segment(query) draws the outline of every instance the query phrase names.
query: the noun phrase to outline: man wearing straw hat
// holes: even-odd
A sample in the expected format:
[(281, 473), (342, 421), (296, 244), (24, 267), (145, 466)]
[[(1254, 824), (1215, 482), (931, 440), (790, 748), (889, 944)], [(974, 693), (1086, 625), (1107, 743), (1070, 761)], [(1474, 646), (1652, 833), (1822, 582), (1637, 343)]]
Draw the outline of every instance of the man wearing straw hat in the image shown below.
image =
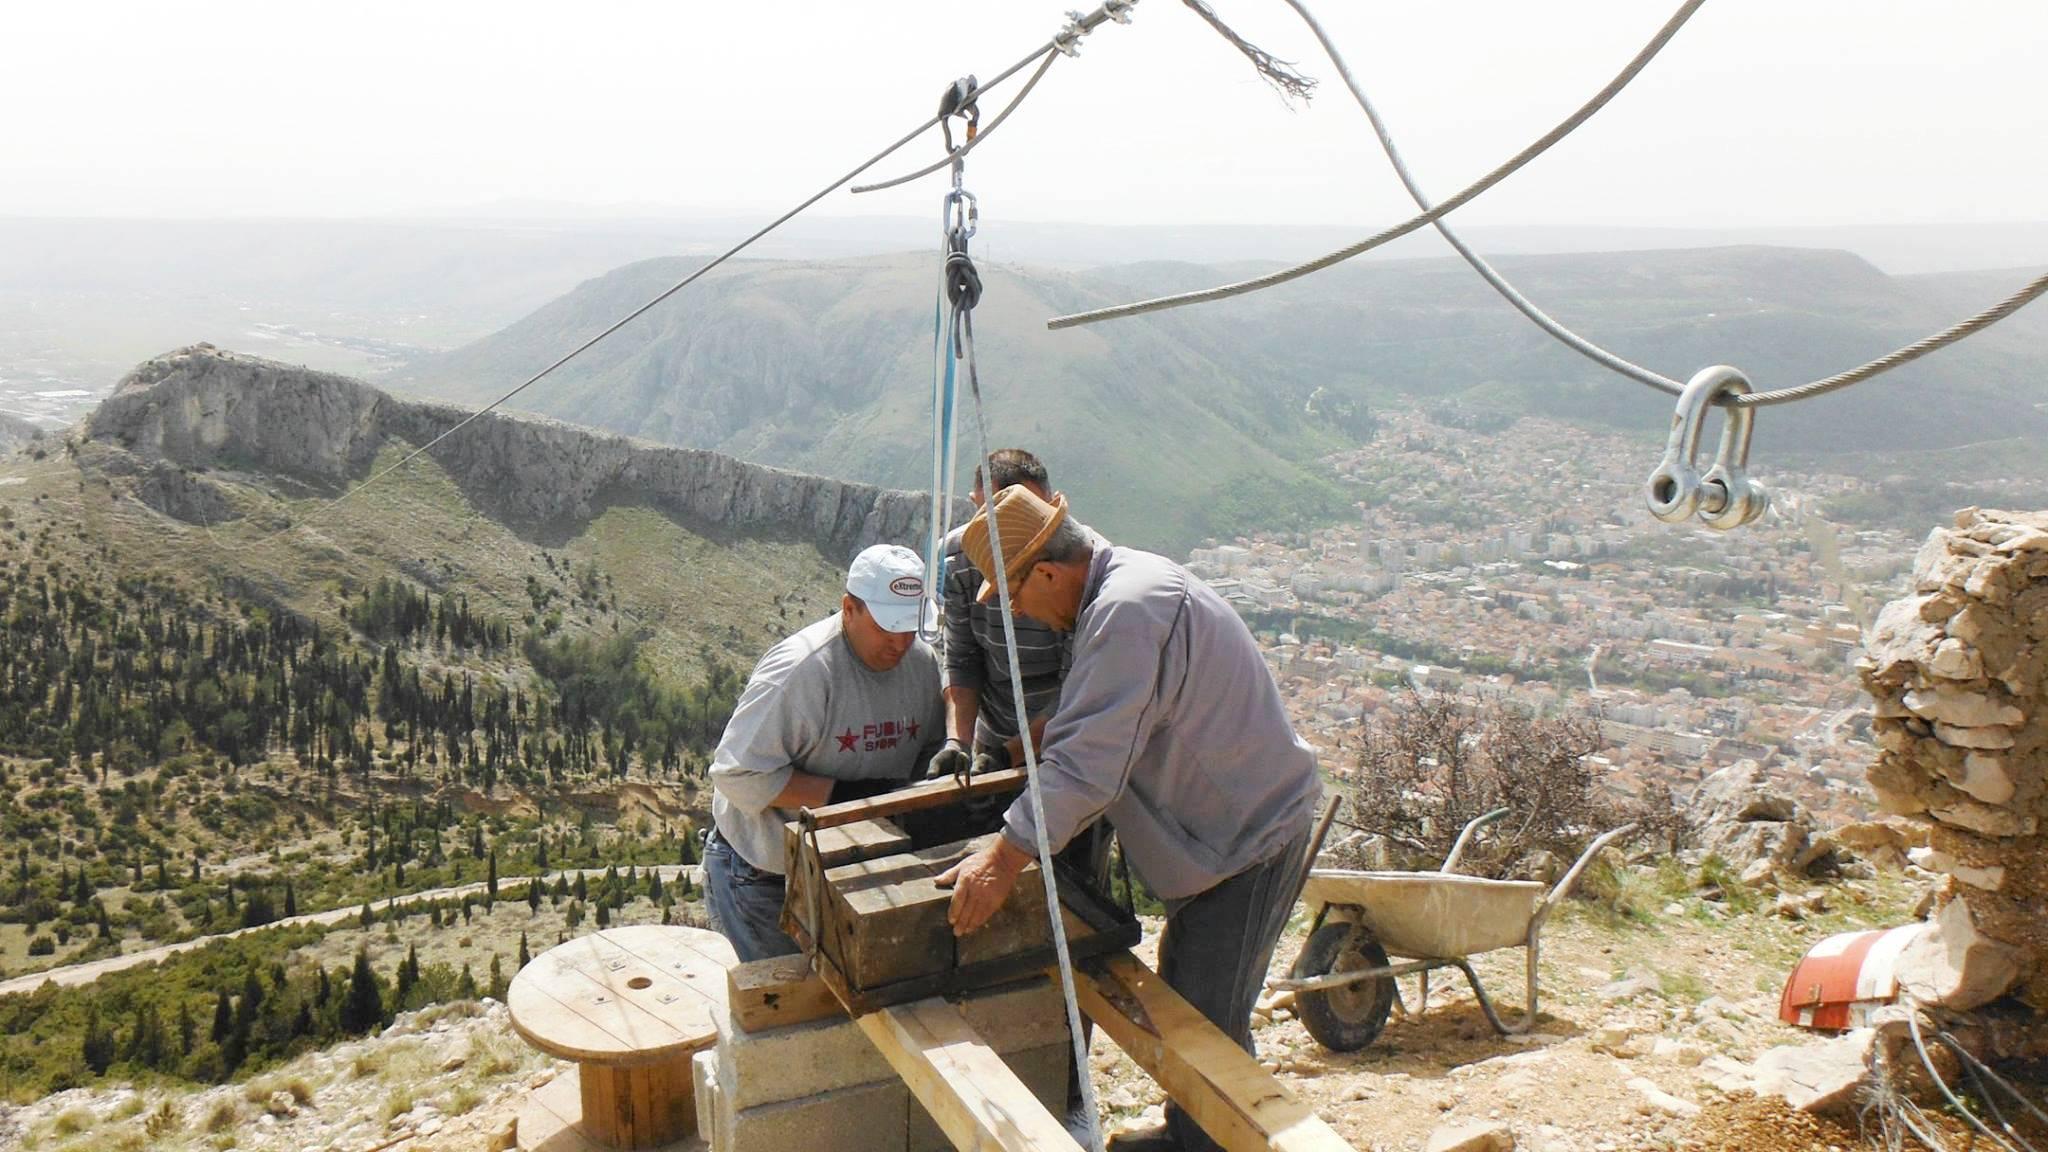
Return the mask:
[[(1100, 819), (1113, 825), (1130, 863), (1169, 909), (1159, 954), (1161, 976), (1218, 1027), (1251, 1051), (1250, 1015), (1277, 940), (1298, 893), (1321, 784), (1313, 753), (1293, 732), (1279, 693), (1249, 631), (1233, 609), (1203, 582), (1166, 557), (1105, 543), (1069, 517), (1063, 496), (1047, 500), (1019, 485), (1003, 491), (966, 527), (964, 552), (985, 578), (981, 598), (996, 596), (991, 523), (1002, 547), (1012, 609), (1071, 635), (1070, 667), (1040, 755), (1045, 837), (1054, 851)], [(1037, 827), (1026, 795), (1005, 811), (1003, 834), (939, 878), (954, 889), (949, 917), (956, 935), (974, 932), (1005, 902), (1023, 866), (1036, 859)], [(1118, 1140), (1117, 1148), (1204, 1150), (1217, 1147), (1185, 1112), (1170, 1104), (1164, 1129)]]

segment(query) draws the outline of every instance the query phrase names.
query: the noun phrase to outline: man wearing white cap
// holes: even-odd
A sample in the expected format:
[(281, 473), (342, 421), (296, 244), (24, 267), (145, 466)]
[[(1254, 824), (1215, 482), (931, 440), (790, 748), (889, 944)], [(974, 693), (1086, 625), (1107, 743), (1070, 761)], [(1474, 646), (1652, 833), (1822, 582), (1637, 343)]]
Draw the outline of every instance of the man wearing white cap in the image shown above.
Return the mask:
[(918, 637), (919, 623), (935, 627), (935, 611), (924, 601), (924, 563), (910, 548), (877, 544), (859, 553), (849, 570), (841, 610), (776, 644), (762, 657), (734, 709), (709, 768), (714, 826), (704, 851), (706, 903), (714, 927), (730, 941), (742, 962), (797, 952), (799, 947), (779, 928), (784, 892), (784, 825), (799, 809), (886, 791), (918, 778), (945, 738), (937, 654)]

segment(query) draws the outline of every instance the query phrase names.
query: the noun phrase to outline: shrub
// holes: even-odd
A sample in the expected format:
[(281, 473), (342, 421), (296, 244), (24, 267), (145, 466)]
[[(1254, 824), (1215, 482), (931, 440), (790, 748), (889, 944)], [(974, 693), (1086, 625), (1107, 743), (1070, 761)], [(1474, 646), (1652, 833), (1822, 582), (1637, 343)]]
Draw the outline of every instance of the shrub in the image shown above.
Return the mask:
[(1571, 860), (1600, 832), (1630, 821), (1666, 840), (1678, 840), (1685, 819), (1664, 795), (1639, 802), (1621, 800), (1604, 790), (1586, 759), (1606, 746), (1596, 719), (1587, 715), (1537, 716), (1523, 714), (1499, 697), (1463, 697), (1440, 693), (1432, 696), (1413, 695), (1380, 713), (1364, 730), (1352, 790), (1351, 819), (1360, 830), (1383, 837), (1390, 844), (1396, 867), (1438, 868), (1468, 821), (1500, 807), (1511, 811), (1467, 846), (1458, 869), (1468, 874), (1500, 877), (1533, 852), (1546, 851)]
[(222, 1100), (213, 1107), (205, 1122), (205, 1129), (208, 1133), (219, 1134), (232, 1131), (239, 1121), (239, 1109), (233, 1100)]

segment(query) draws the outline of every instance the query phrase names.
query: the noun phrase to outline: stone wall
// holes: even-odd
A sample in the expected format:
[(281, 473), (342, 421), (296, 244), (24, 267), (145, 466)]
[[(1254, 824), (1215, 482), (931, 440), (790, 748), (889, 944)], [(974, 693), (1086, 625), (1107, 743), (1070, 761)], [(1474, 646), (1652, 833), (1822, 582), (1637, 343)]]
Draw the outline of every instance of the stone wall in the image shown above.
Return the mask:
[[(928, 508), (925, 496), (754, 465), (713, 452), (666, 447), (535, 417), (494, 411), (433, 450), (431, 456), (479, 507), (514, 528), (554, 527), (587, 519), (609, 502), (644, 502), (689, 522), (755, 534), (781, 534), (812, 540), (829, 554), (847, 556), (873, 542), (921, 542)], [(464, 408), (399, 400), (351, 378), (218, 350), (204, 343), (144, 362), (124, 379), (85, 425), (88, 438), (126, 449), (144, 462), (259, 472), (336, 492), (367, 477), (379, 451), (422, 445), (470, 415)], [(188, 491), (159, 508), (173, 515), (195, 496)]]
[(1874, 627), (1861, 668), (1865, 686), (1876, 702), (1875, 735), (1883, 751), (1868, 776), (1884, 809), (1927, 822), (1930, 846), (1915, 853), (1917, 863), (1945, 875), (1920, 986), (1910, 989), (1922, 999), (1968, 1009), (2013, 991), (2038, 1009), (2048, 1009), (2048, 752), (2048, 514), (1966, 509), (1951, 528), (1934, 530), (1915, 558), (1913, 594), (1887, 605)]

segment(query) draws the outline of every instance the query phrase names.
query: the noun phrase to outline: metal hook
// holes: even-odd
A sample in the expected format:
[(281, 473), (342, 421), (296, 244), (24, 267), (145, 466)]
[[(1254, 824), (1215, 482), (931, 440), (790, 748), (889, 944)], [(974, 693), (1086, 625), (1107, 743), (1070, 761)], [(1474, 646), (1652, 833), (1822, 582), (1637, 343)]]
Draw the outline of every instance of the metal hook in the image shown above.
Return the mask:
[(1747, 395), (1752, 389), (1743, 373), (1729, 366), (1713, 366), (1696, 373), (1679, 396), (1665, 454), (1646, 484), (1647, 503), (1652, 514), (1666, 523), (1679, 523), (1698, 512), (1710, 527), (1723, 531), (1756, 520), (1768, 506), (1768, 491), (1748, 479), (1745, 471), (1754, 420), (1753, 410), (1745, 407), (1728, 409), (1716, 461), (1703, 478), (1697, 470), (1696, 461), (1706, 411), (1722, 394)]

